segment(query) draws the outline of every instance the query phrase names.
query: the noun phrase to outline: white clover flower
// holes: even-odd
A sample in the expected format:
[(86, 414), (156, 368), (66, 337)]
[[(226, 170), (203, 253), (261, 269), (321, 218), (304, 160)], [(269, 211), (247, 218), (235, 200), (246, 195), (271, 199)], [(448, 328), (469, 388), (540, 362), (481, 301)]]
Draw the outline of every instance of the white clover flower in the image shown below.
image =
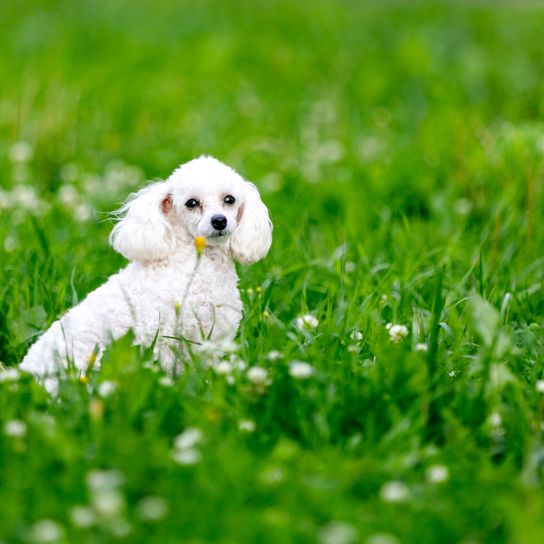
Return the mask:
[(409, 491), (408, 487), (404, 482), (400, 481), (390, 481), (383, 485), (380, 491), (380, 496), (384, 501), (391, 502), (402, 502), (406, 500), (409, 495)]
[(41, 202), (34, 187), (29, 185), (21, 184), (15, 186), (12, 191), (12, 196), (15, 202), (24, 210), (37, 212), (46, 205)]
[(544, 380), (538, 380), (536, 383), (536, 388), (537, 392), (542, 393), (544, 393)]
[(428, 345), (425, 343), (416, 343), (415, 347), (415, 351), (419, 352), (423, 352), (423, 353), (428, 351)]
[(496, 427), (497, 427), (501, 426), (502, 422), (502, 418), (499, 412), (494, 412), (489, 415), (489, 416), (488, 420), (491, 426)]
[(468, 199), (464, 198), (460, 198), (455, 201), (453, 205), (455, 212), (459, 215), (469, 215), (472, 210), (474, 206), (472, 201)]
[(269, 361), (273, 362), (283, 357), (283, 354), (279, 351), (275, 350), (271, 350), (273, 351), (268, 352), (267, 356), (266, 356)]
[(385, 148), (385, 144), (378, 137), (374, 136), (369, 136), (364, 138), (360, 146), (360, 153), (362, 157), (366, 162), (374, 160), (382, 153)]
[(200, 460), (201, 456), (199, 451), (194, 449), (183, 449), (179, 450), (174, 450), (172, 454), (172, 458), (176, 463), (184, 465), (192, 465), (196, 464)]
[(16, 368), (12, 367), (9, 367), (2, 370), (0, 370), (0, 382), (4, 382), (17, 381), (20, 379), (21, 375), (20, 371)]
[(329, 139), (317, 145), (314, 151), (314, 155), (316, 160), (328, 163), (334, 163), (341, 159), (344, 155), (345, 151), (343, 143), (337, 140), (333, 139)]
[(14, 420), (9, 420), (5, 422), (4, 427), (4, 434), (11, 437), (18, 438), (23, 438), (26, 434), (27, 430), (27, 426), (25, 422), (21, 420), (13, 419)]
[(449, 472), (448, 468), (444, 465), (440, 464), (436, 465), (429, 466), (426, 472), (426, 480), (432, 483), (436, 484), (446, 482), (449, 478)]
[(9, 235), (5, 237), (4, 242), (4, 248), (6, 252), (10, 252), (14, 251), (17, 247), (17, 242), (14, 236)]
[(62, 539), (64, 535), (64, 528), (56, 521), (49, 519), (43, 519), (38, 521), (33, 525), (31, 530), (32, 536), (32, 541), (39, 544), (55, 543)]
[(299, 330), (309, 330), (316, 329), (319, 323), (319, 321), (311, 314), (307, 314), (297, 317), (296, 321), (296, 325)]
[(107, 187), (105, 185), (102, 181), (102, 179), (99, 175), (92, 173), (85, 172), (82, 176), (82, 181), (85, 192), (92, 195), (95, 194), (101, 195)]
[(91, 502), (95, 511), (101, 516), (108, 518), (113, 518), (119, 516), (125, 508), (125, 501), (121, 492), (117, 489), (101, 489), (93, 493), (91, 497)]
[(76, 206), (73, 210), (74, 218), (79, 222), (86, 222), (90, 220), (94, 215), (95, 210), (91, 205), (87, 204), (81, 204)]
[(189, 427), (183, 432), (174, 438), (174, 444), (175, 448), (179, 450), (192, 448), (202, 440), (203, 435), (201, 429)]
[(32, 158), (34, 150), (31, 144), (23, 141), (19, 141), (12, 145), (9, 152), (9, 156), (12, 162), (19, 163), (26, 163)]
[(400, 544), (398, 538), (391, 534), (387, 533), (376, 533), (370, 536), (366, 539), (366, 544)]
[(118, 385), (114, 382), (106, 380), (99, 384), (98, 389), (98, 394), (102, 397), (108, 397), (112, 395), (115, 391)]
[(174, 450), (171, 455), (173, 460), (179, 464), (188, 465), (196, 464), (200, 459), (201, 456), (199, 451), (194, 448), (202, 439), (202, 432), (196, 428), (188, 428), (182, 433), (174, 438)]
[(355, 271), (356, 267), (355, 263), (351, 261), (347, 261), (344, 266), (344, 268), (347, 273), (351, 273)]
[(3, 209), (9, 209), (12, 205), (13, 204), (11, 192), (0, 189), (0, 210)]
[(455, 378), (457, 376), (458, 372), (456, 370), (452, 370), (448, 372), (448, 376), (452, 377), (450, 378)]
[(283, 183), (281, 174), (275, 172), (271, 172), (261, 177), (261, 182), (264, 187), (270, 192), (274, 192), (280, 189)]
[(139, 517), (143, 520), (152, 522), (161, 520), (168, 514), (169, 508), (168, 502), (164, 498), (157, 496), (148, 496), (139, 501), (136, 507), (137, 512)]
[(313, 375), (314, 371), (314, 367), (307, 362), (299, 361), (292, 361), (289, 366), (289, 372), (290, 376), (296, 379), (306, 379)]
[(284, 479), (285, 475), (284, 471), (281, 467), (273, 466), (269, 466), (264, 468), (260, 475), (260, 480), (267, 484), (275, 484), (280, 482)]
[(397, 324), (388, 323), (385, 328), (388, 330), (391, 342), (396, 343), (400, 342), (408, 335), (408, 331), (407, 327), (403, 325)]
[(218, 346), (217, 343), (215, 343), (209, 340), (204, 340), (206, 341), (202, 341), (199, 348), (199, 352), (203, 354), (210, 355), (216, 354), (218, 350)]
[(358, 342), (362, 341), (363, 340), (363, 336), (362, 332), (358, 330), (353, 330), (350, 335), (350, 339), (355, 341)]
[(352, 544), (358, 541), (358, 532), (356, 528), (346, 522), (340, 521), (332, 521), (320, 529), (318, 535), (318, 542), (321, 544)]
[(60, 187), (58, 194), (58, 198), (61, 203), (67, 206), (75, 206), (79, 202), (80, 196), (78, 191), (73, 185), (69, 184), (65, 184)]
[(225, 340), (220, 343), (219, 347), (222, 352), (227, 353), (232, 353), (236, 352), (239, 348), (238, 344), (237, 344), (231, 340)]
[(109, 521), (107, 527), (110, 533), (116, 538), (123, 539), (127, 537), (131, 533), (132, 529), (131, 524), (124, 519), (114, 519)]
[(174, 383), (174, 382), (170, 376), (163, 376), (159, 378), (158, 383), (163, 387), (168, 388), (173, 387)]
[(138, 168), (127, 164), (120, 160), (113, 160), (106, 165), (104, 179), (105, 177), (105, 185), (114, 189), (121, 189), (128, 186), (135, 186), (143, 179), (143, 172)]
[(227, 361), (220, 361), (214, 368), (215, 373), (219, 375), (230, 375), (233, 371), (234, 369), (232, 363), (231, 363)]
[(333, 255), (333, 259), (336, 260), (341, 260), (345, 255), (348, 249), (348, 247), (347, 243), (343, 243), (334, 250)]
[(123, 483), (124, 479), (122, 473), (117, 470), (113, 469), (111, 470), (93, 470), (88, 473), (86, 477), (86, 481), (87, 485), (91, 491), (113, 489), (118, 487)]
[(86, 528), (90, 527), (96, 523), (96, 516), (94, 510), (87, 506), (78, 505), (72, 508), (70, 512), (70, 517), (73, 524), (78, 527), (82, 528)]
[(266, 368), (255, 366), (250, 368), (249, 368), (247, 372), (247, 376), (249, 381), (255, 384), (262, 385), (266, 384), (268, 381), (268, 376), (269, 374)]
[(233, 357), (232, 359), (231, 357), (231, 361), (234, 365), (236, 369), (240, 371), (244, 371), (247, 367), (247, 362), (237, 357)]
[(256, 423), (252, 420), (247, 419), (245, 420), (240, 420), (238, 424), (239, 431), (240, 430), (246, 432), (254, 432), (256, 429)]

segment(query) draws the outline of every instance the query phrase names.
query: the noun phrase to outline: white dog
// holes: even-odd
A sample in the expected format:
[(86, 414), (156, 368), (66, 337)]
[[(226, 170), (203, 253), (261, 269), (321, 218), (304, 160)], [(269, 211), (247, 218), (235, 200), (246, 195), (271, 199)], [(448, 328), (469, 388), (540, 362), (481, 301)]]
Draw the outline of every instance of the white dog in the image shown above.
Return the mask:
[[(133, 194), (118, 212), (118, 221), (110, 236), (111, 246), (131, 262), (53, 324), (30, 349), (21, 364), (21, 368), (42, 379), (50, 391), (56, 391), (58, 372), (72, 362), (79, 371), (84, 371), (94, 364), (97, 369), (104, 350), (109, 343), (132, 330), (137, 345), (150, 346), (156, 337), (155, 356), (167, 370), (174, 369), (177, 354), (183, 351), (183, 342), (167, 337), (176, 337), (199, 343), (205, 338), (214, 341), (229, 340), (235, 336), (242, 315), (242, 306), (237, 286), (238, 281), (233, 258), (246, 265), (263, 258), (269, 250), (272, 239), (272, 226), (267, 209), (263, 203), (255, 186), (245, 180), (232, 169), (212, 157), (203, 156), (182, 165), (165, 181), (156, 182)], [(206, 246), (199, 256), (195, 243), (197, 237), (205, 238)]]

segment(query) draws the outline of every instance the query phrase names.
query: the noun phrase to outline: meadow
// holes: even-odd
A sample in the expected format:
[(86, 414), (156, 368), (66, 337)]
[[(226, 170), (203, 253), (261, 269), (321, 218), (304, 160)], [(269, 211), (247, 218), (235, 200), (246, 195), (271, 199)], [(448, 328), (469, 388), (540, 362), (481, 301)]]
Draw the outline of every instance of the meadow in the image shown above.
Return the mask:
[[(5, 370), (0, 375), (0, 543), (316, 543), (321, 544), (544, 543), (544, 215), (544, 5), (538, 3), (358, 2), (325, 0), (233, 2), (6, 0), (0, 20), (0, 359)], [(168, 376), (150, 356), (122, 338), (107, 351), (100, 373), (67, 377), (56, 400), (16, 367), (34, 337), (126, 263), (106, 242), (112, 226), (108, 213), (148, 180), (166, 178), (177, 165), (203, 153), (218, 157), (258, 185), (275, 226), (272, 250), (264, 262), (238, 269), (245, 313), (236, 343), (194, 361), (181, 376)]]

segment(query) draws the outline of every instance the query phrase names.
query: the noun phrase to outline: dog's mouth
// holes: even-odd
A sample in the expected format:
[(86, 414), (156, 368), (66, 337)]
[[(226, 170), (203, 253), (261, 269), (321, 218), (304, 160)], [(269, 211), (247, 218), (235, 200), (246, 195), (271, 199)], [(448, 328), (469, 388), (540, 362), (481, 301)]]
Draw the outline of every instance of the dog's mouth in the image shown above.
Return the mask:
[(229, 233), (223, 231), (219, 231), (215, 233), (214, 233), (209, 236), (211, 238), (217, 238), (226, 237)]

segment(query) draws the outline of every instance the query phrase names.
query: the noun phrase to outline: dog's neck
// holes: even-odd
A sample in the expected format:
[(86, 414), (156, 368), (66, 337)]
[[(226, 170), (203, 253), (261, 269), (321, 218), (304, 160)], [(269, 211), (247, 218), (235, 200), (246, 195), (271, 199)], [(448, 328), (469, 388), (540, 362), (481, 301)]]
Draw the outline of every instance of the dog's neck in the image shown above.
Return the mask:
[(232, 262), (232, 256), (228, 240), (220, 245), (213, 246), (209, 245), (202, 250), (199, 254), (193, 242), (188, 244), (180, 240), (176, 240), (168, 255), (159, 260), (147, 261), (137, 261), (142, 266), (151, 268), (160, 267), (158, 268), (169, 267), (176, 268), (196, 265), (198, 259), (203, 262), (210, 261), (218, 263), (228, 262)]

